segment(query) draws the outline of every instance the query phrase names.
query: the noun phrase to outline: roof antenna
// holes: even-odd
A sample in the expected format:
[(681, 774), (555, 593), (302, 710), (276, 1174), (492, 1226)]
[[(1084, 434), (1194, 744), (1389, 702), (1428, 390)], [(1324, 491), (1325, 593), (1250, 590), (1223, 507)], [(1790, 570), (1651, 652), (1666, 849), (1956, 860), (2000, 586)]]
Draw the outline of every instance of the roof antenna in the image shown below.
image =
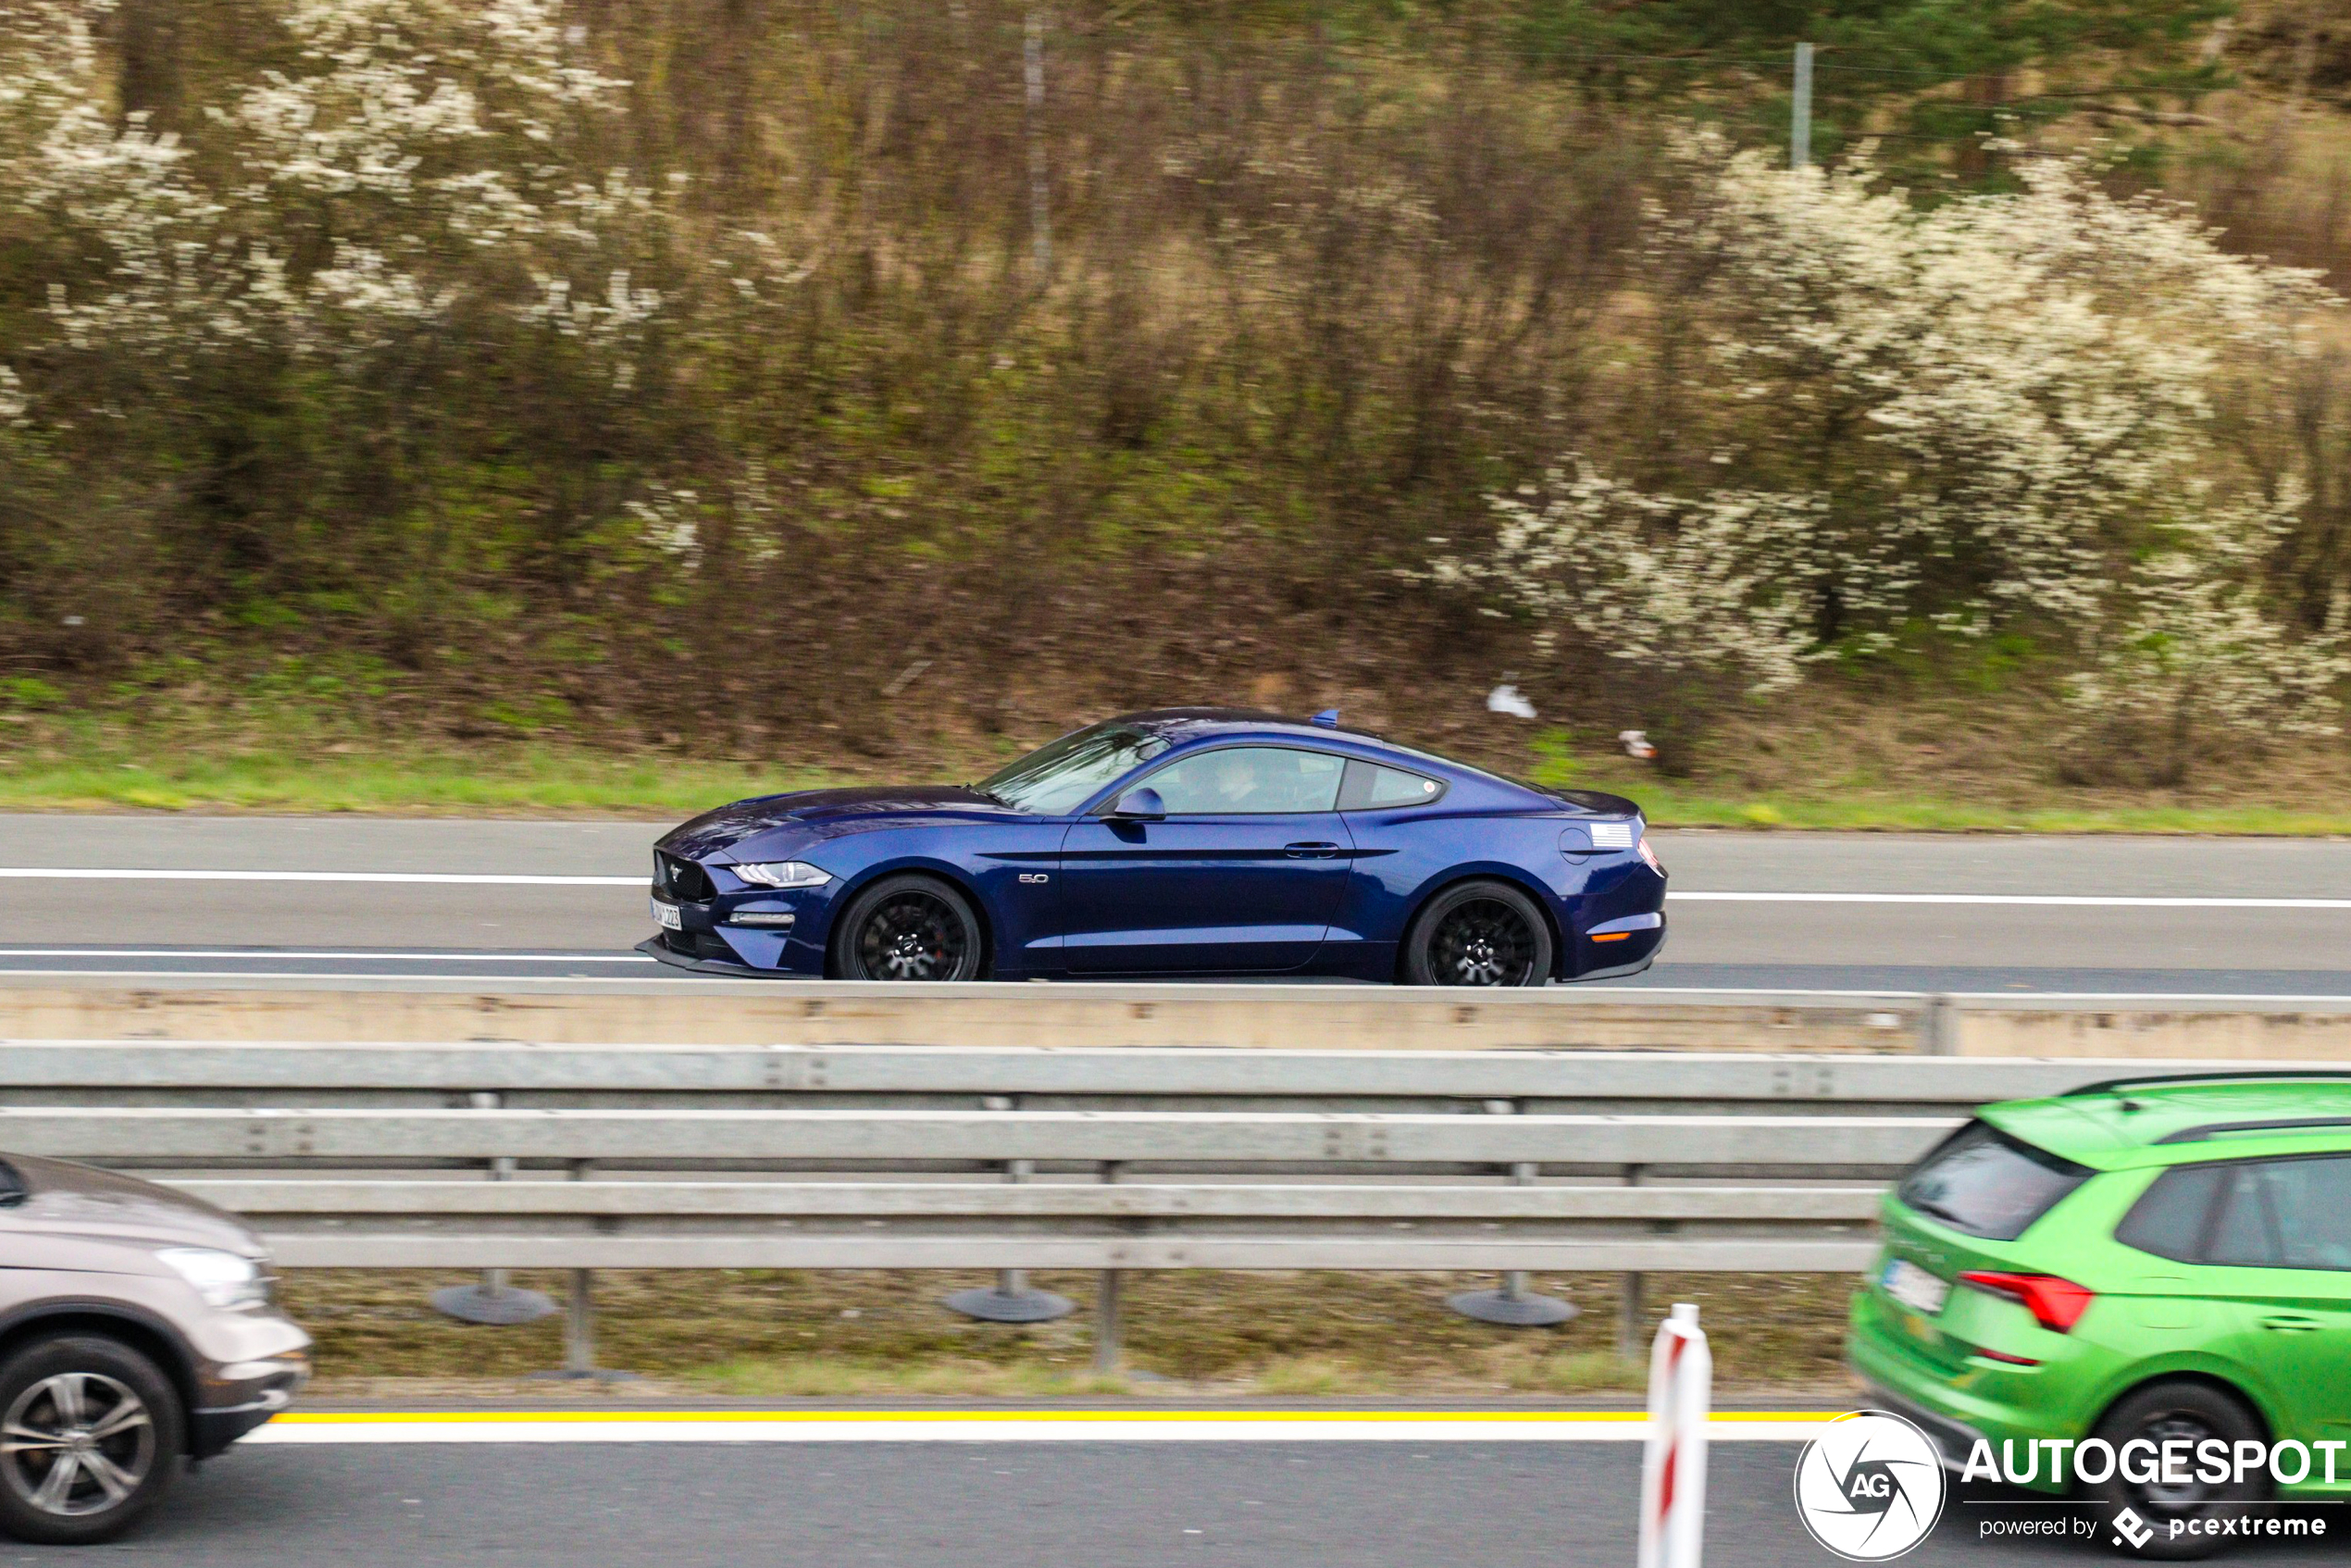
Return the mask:
[(1313, 725), (1325, 728), (1337, 728), (1339, 724), (1339, 709), (1332, 708), (1319, 712), (1312, 716), (1311, 721)]

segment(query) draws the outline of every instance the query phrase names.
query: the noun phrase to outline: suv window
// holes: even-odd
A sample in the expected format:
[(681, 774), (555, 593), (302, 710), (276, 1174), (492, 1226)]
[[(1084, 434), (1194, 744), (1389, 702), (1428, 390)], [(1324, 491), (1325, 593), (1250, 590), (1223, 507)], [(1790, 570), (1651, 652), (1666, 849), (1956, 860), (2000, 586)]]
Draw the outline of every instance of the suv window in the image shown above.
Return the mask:
[(2223, 1266), (2272, 1267), (2351, 1271), (2351, 1156), (2340, 1155), (2207, 1164), (2176, 1168), (2159, 1176), (2117, 1228), (2116, 1238), (2125, 1244), (2174, 1260)]
[(2233, 1177), (2223, 1209), (2217, 1217), (2207, 1261), (2224, 1265), (2351, 1271), (2351, 1155), (2247, 1162), (2229, 1167)]
[(1169, 815), (1260, 815), (1322, 813), (1335, 810), (1345, 760), (1333, 754), (1284, 747), (1228, 747), (1182, 757), (1141, 782), (1159, 793)]
[(2089, 1169), (2030, 1145), (1978, 1120), (1960, 1129), (1927, 1155), (1900, 1183), (1896, 1196), (1904, 1205), (1965, 1234), (1990, 1239), (2012, 1240), (2090, 1176)]
[(2162, 1173), (2133, 1207), (2116, 1229), (2116, 1238), (2121, 1244), (2174, 1261), (2195, 1263), (2203, 1261), (2208, 1225), (2215, 1198), (2226, 1183), (2231, 1168), (2225, 1165), (2206, 1164), (2175, 1167)]

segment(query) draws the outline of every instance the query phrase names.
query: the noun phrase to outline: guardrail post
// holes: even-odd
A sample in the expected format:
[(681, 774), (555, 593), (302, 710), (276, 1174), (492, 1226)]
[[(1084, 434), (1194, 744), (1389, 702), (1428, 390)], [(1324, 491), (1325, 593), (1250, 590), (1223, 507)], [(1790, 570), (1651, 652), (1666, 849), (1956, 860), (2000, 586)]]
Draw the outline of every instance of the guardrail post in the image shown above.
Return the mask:
[[(511, 1287), (504, 1268), (486, 1269), (478, 1284), (445, 1288), (433, 1293), (429, 1301), (436, 1310), (465, 1322), (487, 1325), (510, 1325), (537, 1321), (555, 1312), (554, 1303), (541, 1292)], [(503, 1156), (491, 1161), (490, 1180), (510, 1180), (517, 1168), (515, 1158)], [(467, 1099), (473, 1110), (495, 1110), (502, 1104), (502, 1096), (493, 1092), (472, 1092)]]
[[(562, 1370), (530, 1375), (535, 1378), (555, 1380), (634, 1381), (637, 1374), (598, 1367), (595, 1363), (592, 1293), (592, 1269), (571, 1269), (565, 1330), (565, 1362)], [(585, 1180), (592, 1170), (593, 1160), (578, 1160), (571, 1163), (571, 1179)]]
[(1955, 999), (1948, 994), (1935, 993), (1927, 997), (1922, 1003), (1921, 1017), (1921, 1050), (1923, 1054), (1942, 1056), (1956, 1055), (1958, 1051), (1959, 1007)]
[[(1100, 1271), (1095, 1315), (1093, 1369), (1099, 1375), (1112, 1375), (1118, 1372), (1123, 1352), (1121, 1316), (1123, 1271), (1113, 1268)], [(1104, 1162), (1100, 1177), (1105, 1186), (1117, 1183), (1122, 1166), (1119, 1162)]]
[[(1447, 1304), (1453, 1310), (1476, 1320), (1505, 1326), (1548, 1326), (1566, 1322), (1577, 1315), (1579, 1309), (1567, 1300), (1534, 1293), (1528, 1271), (1513, 1270), (1503, 1273), (1499, 1290), (1459, 1293), (1448, 1298)], [(1531, 1186), (1537, 1180), (1538, 1165), (1532, 1162), (1516, 1162), (1510, 1167), (1512, 1185)], [(1513, 1100), (1490, 1100), (1484, 1105), (1487, 1114), (1514, 1114), (1520, 1109)]]
[[(1028, 1287), (1025, 1269), (1003, 1269), (993, 1288), (976, 1288), (952, 1294), (943, 1303), (952, 1310), (983, 1322), (1031, 1323), (1055, 1320), (1075, 1311), (1075, 1303), (1067, 1298)], [(1016, 1158), (1004, 1164), (1004, 1179), (1010, 1183), (1024, 1183), (1034, 1176), (1034, 1161)], [(987, 1096), (982, 1101), (984, 1110), (1009, 1111), (1017, 1108), (1014, 1098), (1006, 1096)]]
[[(1620, 1276), (1618, 1352), (1620, 1359), (1629, 1363), (1637, 1362), (1642, 1352), (1642, 1338), (1645, 1318), (1645, 1276), (1639, 1272), (1626, 1272)], [(1623, 1184), (1629, 1187), (1640, 1186), (1642, 1178), (1642, 1167), (1636, 1164), (1624, 1166)]]

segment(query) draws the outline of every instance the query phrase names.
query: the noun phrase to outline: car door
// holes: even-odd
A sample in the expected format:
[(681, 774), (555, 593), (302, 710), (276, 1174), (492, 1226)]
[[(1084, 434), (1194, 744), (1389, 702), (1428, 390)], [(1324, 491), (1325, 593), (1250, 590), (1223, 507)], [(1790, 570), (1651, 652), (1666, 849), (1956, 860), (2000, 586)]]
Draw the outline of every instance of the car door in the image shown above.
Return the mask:
[(2212, 1218), (2200, 1286), (2227, 1303), (2226, 1353), (2266, 1383), (2286, 1417), (2282, 1436), (2311, 1440), (2351, 1439), (2351, 1153), (2249, 1161), (2232, 1166), (2233, 1178)]
[(1322, 944), (1347, 882), (1351, 840), (1336, 806), (1345, 759), (1302, 747), (1238, 744), (1185, 754), (1126, 785), (1124, 795), (1148, 786), (1162, 797), (1165, 817), (1145, 822), (1095, 815), (1073, 825), (1063, 846), (1060, 904), (1064, 961), (1071, 973), (1131, 974), (1284, 971), (1307, 965)]

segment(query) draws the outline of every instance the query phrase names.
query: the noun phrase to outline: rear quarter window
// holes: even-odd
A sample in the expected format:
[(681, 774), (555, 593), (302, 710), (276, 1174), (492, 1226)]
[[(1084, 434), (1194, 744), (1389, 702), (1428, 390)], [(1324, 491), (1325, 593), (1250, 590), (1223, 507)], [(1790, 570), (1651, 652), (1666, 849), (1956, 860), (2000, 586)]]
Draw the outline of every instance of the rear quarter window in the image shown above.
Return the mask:
[(1439, 781), (1408, 771), (1357, 760), (1349, 763), (1338, 806), (1343, 811), (1390, 809), (1433, 803), (1444, 793), (1444, 787)]
[(2201, 1263), (2214, 1200), (2228, 1176), (2227, 1167), (2217, 1165), (2179, 1166), (2163, 1172), (2140, 1198), (2115, 1230), (2120, 1243), (2174, 1262)]
[(1979, 1120), (1960, 1129), (1926, 1156), (1897, 1186), (1897, 1201), (1930, 1219), (1965, 1234), (1987, 1239), (2012, 1240), (2093, 1175), (2089, 1169), (2022, 1141)]

